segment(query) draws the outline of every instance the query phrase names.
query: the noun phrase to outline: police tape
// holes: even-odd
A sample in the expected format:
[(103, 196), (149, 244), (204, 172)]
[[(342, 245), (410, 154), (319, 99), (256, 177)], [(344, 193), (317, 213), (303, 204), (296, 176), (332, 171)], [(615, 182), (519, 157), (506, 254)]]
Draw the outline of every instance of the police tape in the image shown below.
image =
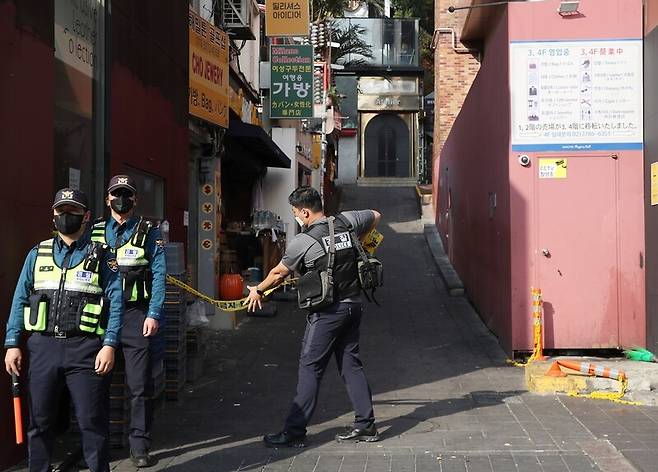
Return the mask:
[[(245, 301), (247, 300), (247, 297), (237, 300), (233, 300), (227, 301), (214, 299), (198, 291), (176, 278), (170, 275), (166, 275), (166, 280), (173, 285), (177, 286), (190, 294), (219, 308), (224, 311), (232, 312), (246, 309)], [(265, 291), (263, 297), (265, 298), (281, 287), (288, 285), (294, 285), (298, 279), (285, 280), (283, 283), (276, 287)]]

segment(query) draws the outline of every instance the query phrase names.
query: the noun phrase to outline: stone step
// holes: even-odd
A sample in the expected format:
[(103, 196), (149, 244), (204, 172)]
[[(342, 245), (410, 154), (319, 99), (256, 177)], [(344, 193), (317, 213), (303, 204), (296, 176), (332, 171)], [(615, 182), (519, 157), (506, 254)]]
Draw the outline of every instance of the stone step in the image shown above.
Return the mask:
[(417, 182), (417, 177), (405, 178), (377, 177), (362, 177), (357, 180), (357, 185), (364, 187), (414, 187)]

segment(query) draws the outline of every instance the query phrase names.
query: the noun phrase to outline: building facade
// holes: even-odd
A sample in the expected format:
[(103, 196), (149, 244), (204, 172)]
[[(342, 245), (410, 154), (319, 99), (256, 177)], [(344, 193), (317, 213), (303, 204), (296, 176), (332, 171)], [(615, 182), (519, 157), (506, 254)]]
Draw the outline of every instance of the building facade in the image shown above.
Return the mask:
[[(112, 15), (103, 0), (46, 2), (9, 0), (0, 2), (0, 48), (2, 60), (0, 84), (2, 128), (0, 138), (8, 180), (2, 191), (4, 218), (14, 224), (0, 236), (4, 264), (0, 278), (0, 331), (3, 336), (13, 290), (26, 253), (37, 242), (51, 236), (52, 200), (56, 189), (67, 186), (83, 189), (89, 196), (94, 217), (103, 216), (106, 182), (111, 174), (128, 172), (134, 175), (142, 189), (138, 206), (143, 214), (155, 220), (171, 219), (171, 240), (186, 241), (183, 216), (187, 203), (187, 4), (166, 9), (152, 8), (148, 16), (131, 2), (116, 0), (112, 2)], [(7, 467), (22, 457), (24, 450), (13, 445), (12, 421), (2, 421), (0, 425), (0, 468)], [(0, 417), (11, 418), (9, 390), (0, 388)]]
[(646, 343), (643, 131), (642, 1), (627, 0), (622, 11), (614, 0), (581, 0), (577, 12), (560, 12), (561, 1), (524, 2), (473, 9), (465, 22), (461, 38), (468, 47), (483, 46), (482, 64), (434, 167), (438, 188), (437, 223), (443, 242), (477, 309), (509, 353), (532, 349), (531, 286), (543, 291), (545, 346), (550, 349), (605, 349)]
[(334, 36), (344, 40), (348, 38), (355, 47), (346, 49), (336, 61), (340, 69), (336, 71), (335, 89), (341, 100), (341, 111), (343, 118), (337, 171), (338, 181), (342, 184), (355, 184), (359, 179), (384, 178), (404, 179), (415, 182), (423, 165), (423, 134), (421, 130), (423, 86), (423, 71), (419, 64), (419, 20), (412, 18), (397, 18), (377, 17), (363, 4), (355, 4), (355, 8), (345, 12), (345, 17), (335, 21)]

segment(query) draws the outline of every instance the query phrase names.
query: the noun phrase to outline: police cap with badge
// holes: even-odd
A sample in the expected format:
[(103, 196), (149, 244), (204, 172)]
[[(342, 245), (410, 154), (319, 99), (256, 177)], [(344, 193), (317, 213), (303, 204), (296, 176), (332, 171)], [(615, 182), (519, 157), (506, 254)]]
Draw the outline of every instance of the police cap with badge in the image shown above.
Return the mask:
[(56, 193), (53, 205), (52, 206), (53, 209), (63, 205), (71, 205), (78, 206), (86, 210), (89, 208), (88, 201), (87, 197), (85, 193), (79, 190), (70, 188), (63, 188)]

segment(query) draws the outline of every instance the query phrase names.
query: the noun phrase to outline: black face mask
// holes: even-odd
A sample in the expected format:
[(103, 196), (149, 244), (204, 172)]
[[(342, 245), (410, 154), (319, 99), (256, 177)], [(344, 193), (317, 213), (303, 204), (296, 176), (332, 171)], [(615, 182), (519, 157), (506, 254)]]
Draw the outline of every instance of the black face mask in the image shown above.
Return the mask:
[(69, 235), (77, 233), (81, 229), (84, 216), (85, 215), (81, 215), (69, 213), (62, 213), (64, 214), (54, 216), (54, 225), (58, 232), (65, 235)]
[(110, 201), (111, 208), (119, 214), (124, 214), (129, 212), (134, 206), (134, 201), (129, 197), (124, 196), (120, 196), (115, 198)]

